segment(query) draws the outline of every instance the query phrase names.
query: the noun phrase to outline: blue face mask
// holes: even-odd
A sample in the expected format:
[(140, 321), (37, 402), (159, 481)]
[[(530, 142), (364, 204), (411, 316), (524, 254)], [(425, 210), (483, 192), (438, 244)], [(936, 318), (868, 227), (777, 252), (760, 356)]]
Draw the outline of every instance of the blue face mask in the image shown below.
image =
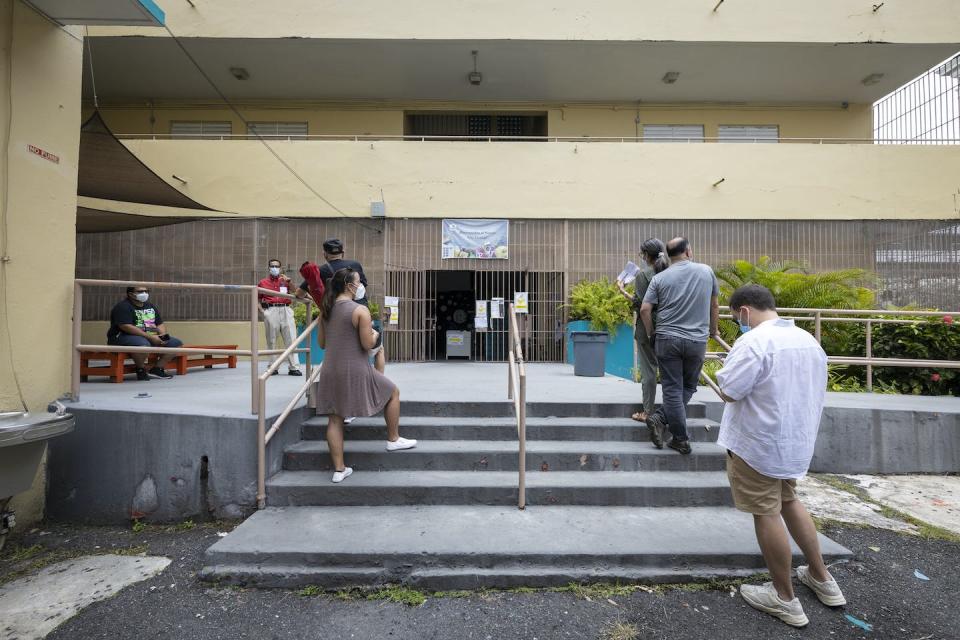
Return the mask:
[(749, 332), (751, 329), (750, 325), (744, 322), (741, 315), (738, 318), (738, 322), (741, 332), (744, 333)]

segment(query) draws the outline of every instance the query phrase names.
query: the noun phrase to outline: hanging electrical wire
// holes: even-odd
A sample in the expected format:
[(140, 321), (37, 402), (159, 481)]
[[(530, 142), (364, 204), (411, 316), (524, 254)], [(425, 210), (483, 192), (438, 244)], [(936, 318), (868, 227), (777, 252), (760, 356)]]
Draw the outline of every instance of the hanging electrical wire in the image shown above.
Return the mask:
[(255, 127), (251, 127), (250, 123), (220, 89), (182, 42), (165, 23), (164, 28), (179, 48), (223, 102), (237, 117), (278, 162), (299, 182), (311, 193), (321, 201), (346, 219), (366, 229), (381, 233), (382, 229), (364, 223), (343, 211), (315, 189), (288, 163), (276, 152), (266, 139), (262, 137)]

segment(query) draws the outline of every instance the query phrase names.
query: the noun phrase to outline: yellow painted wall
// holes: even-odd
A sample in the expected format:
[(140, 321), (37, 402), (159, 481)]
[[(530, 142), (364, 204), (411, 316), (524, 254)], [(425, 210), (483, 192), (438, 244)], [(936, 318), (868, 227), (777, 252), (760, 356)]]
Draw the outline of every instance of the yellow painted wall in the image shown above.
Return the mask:
[[(640, 40), (726, 42), (865, 42), (942, 43), (956, 41), (960, 4), (953, 0), (888, 0), (874, 13), (870, 0), (807, 0), (790, 3), (780, 0), (729, 0), (712, 12), (717, 0), (608, 0), (592, 3), (579, 0), (553, 0), (549, 3), (500, 0), (372, 0), (345, 3), (337, 0), (284, 0), (280, 2), (238, 2), (234, 0), (205, 0), (192, 3), (178, 1), (162, 3), (171, 29), (181, 37), (237, 37), (276, 38), (287, 37), (375, 39), (379, 38), (418, 39)], [(164, 37), (167, 33), (161, 28), (133, 28), (125, 33)], [(91, 28), (91, 34), (107, 34), (106, 30)]]
[[(396, 109), (345, 109), (313, 107), (291, 105), (279, 108), (243, 107), (242, 112), (245, 119), (250, 122), (265, 121), (307, 121), (310, 135), (398, 135), (403, 133), (403, 111)], [(247, 135), (246, 126), (232, 111), (221, 106), (211, 107), (166, 106), (149, 109), (138, 106), (125, 108), (103, 108), (101, 112), (108, 126), (117, 134), (169, 134), (172, 120), (199, 120), (232, 121), (232, 134)]]
[[(715, 137), (720, 124), (774, 124), (780, 126), (780, 136), (786, 138), (849, 138), (868, 139), (872, 137), (872, 106), (864, 104), (851, 105), (845, 109), (838, 105), (780, 105), (641, 105), (574, 105), (558, 107), (546, 105), (477, 105), (450, 103), (380, 106), (309, 106), (283, 102), (272, 105), (239, 106), (247, 121), (307, 121), (309, 135), (403, 135), (403, 111), (448, 110), (513, 110), (548, 113), (548, 136), (642, 136), (642, 124), (704, 124), (706, 137)], [(115, 134), (170, 134), (170, 122), (178, 120), (202, 120), (231, 121), (233, 135), (247, 134), (244, 122), (231, 111), (218, 105), (204, 106), (169, 104), (146, 109), (142, 105), (105, 107), (100, 112)], [(636, 123), (638, 114), (641, 127)]]
[[(955, 194), (960, 173), (960, 154), (951, 146), (843, 144), (683, 144), (576, 142), (550, 143), (282, 141), (271, 145), (319, 193), (349, 215), (369, 217), (369, 203), (384, 193), (389, 217), (641, 218), (696, 219), (946, 219), (958, 216)], [(291, 216), (320, 217), (340, 215), (300, 184), (258, 141), (130, 140), (124, 143), (160, 176), (189, 176), (183, 191), (206, 206), (247, 216)]]
[[(0, 216), (6, 216), (5, 224), (0, 224), (0, 253), (4, 245), (9, 261), (0, 263), (0, 411), (20, 408), (20, 395), (30, 411), (45, 411), (47, 403), (69, 390), (72, 294), (75, 254), (75, 230), (82, 49), (81, 41), (43, 19), (19, 0), (0, 0), (0, 144), (5, 152), (0, 154)], [(42, 471), (31, 490), (13, 501), (21, 525), (41, 518), (45, 483)], [(28, 144), (44, 150), (60, 158), (56, 163), (28, 152)], [(12, 118), (7, 106), (12, 102)]]

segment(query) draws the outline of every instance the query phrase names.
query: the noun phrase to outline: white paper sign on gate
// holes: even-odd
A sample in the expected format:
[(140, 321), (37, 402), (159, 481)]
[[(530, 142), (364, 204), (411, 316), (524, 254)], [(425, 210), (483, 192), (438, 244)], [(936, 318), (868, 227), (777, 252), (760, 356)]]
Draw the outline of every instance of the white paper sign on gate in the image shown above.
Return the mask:
[(529, 307), (528, 292), (515, 292), (514, 307), (514, 311), (519, 314), (529, 314)]
[(485, 300), (477, 300), (475, 310), (475, 328), (478, 330), (488, 330), (488, 302)]
[(503, 319), (504, 315), (504, 306), (505, 300), (501, 297), (497, 297), (491, 299), (490, 315), (491, 319)]

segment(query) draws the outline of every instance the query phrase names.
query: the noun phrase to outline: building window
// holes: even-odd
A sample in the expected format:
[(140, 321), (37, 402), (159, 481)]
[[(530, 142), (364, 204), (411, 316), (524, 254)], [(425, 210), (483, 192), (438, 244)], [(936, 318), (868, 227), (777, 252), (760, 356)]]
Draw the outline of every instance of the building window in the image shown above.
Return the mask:
[(172, 121), (170, 127), (170, 133), (172, 137), (193, 138), (198, 138), (228, 136), (232, 134), (232, 123), (229, 121)]
[(680, 143), (695, 142), (704, 142), (704, 125), (698, 125), (648, 124), (643, 126), (643, 136), (645, 141), (660, 142), (676, 142)]
[(518, 137), (541, 138), (547, 136), (547, 117), (545, 113), (519, 113), (515, 112), (503, 113), (494, 112), (490, 113), (442, 113), (431, 112), (427, 113), (406, 113), (404, 133), (409, 136), (461, 137), (465, 138), (474, 137), (481, 139), (485, 137)]
[(775, 143), (779, 142), (779, 129), (777, 125), (720, 125), (718, 131), (718, 141), (722, 142), (759, 143)]
[(308, 134), (308, 122), (250, 122), (247, 131), (249, 135), (257, 135), (269, 137), (277, 137), (297, 139), (305, 139)]

